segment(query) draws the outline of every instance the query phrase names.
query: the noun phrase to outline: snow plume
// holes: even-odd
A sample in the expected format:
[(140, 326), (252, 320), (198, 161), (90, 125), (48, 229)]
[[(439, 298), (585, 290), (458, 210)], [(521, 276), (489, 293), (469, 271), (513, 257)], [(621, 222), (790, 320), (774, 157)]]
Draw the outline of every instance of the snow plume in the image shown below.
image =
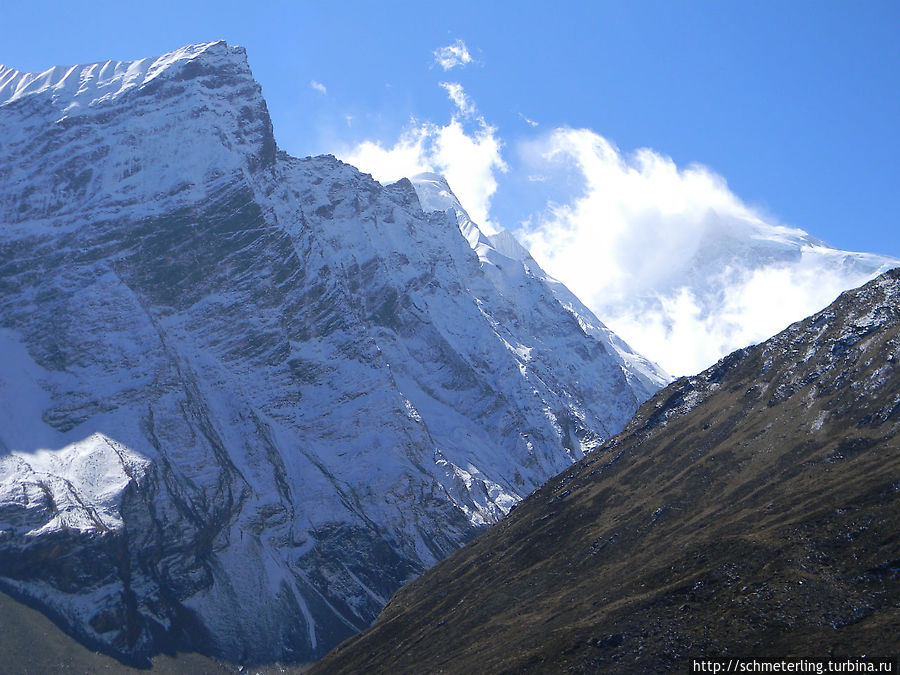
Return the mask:
[(445, 71), (458, 67), (465, 66), (472, 62), (473, 58), (464, 42), (458, 38), (453, 44), (436, 49), (433, 53), (435, 63)]
[(495, 172), (504, 172), (508, 169), (501, 155), (502, 143), (494, 128), (481, 117), (476, 115), (476, 107), (460, 85), (455, 83), (439, 83), (447, 92), (457, 111), (445, 125), (412, 120), (393, 145), (387, 147), (379, 141), (365, 141), (341, 153), (341, 159), (372, 175), (383, 184), (427, 171), (442, 174), (473, 220), (489, 233), (499, 228), (490, 219), (490, 201), (497, 188)]
[(546, 270), (568, 285), (606, 324), (635, 348), (675, 375), (695, 373), (734, 349), (764, 340), (793, 322), (822, 308), (844, 290), (860, 284), (900, 261), (873, 255), (849, 253), (833, 249), (798, 229), (782, 226), (742, 202), (729, 189), (724, 179), (699, 164), (679, 169), (671, 159), (646, 148), (625, 156), (605, 138), (588, 129), (558, 129), (523, 146), (523, 159), (537, 178), (574, 174), (584, 182), (580, 194), (563, 204), (553, 203), (523, 224), (519, 236)]

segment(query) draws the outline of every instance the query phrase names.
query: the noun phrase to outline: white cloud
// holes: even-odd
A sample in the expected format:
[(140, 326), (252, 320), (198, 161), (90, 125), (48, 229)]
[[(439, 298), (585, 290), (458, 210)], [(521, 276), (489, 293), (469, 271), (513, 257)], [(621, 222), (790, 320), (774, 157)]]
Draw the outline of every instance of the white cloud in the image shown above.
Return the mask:
[(454, 119), (447, 125), (439, 128), (434, 138), (431, 160), (435, 171), (444, 175), (452, 189), (473, 220), (488, 232), (498, 228), (490, 217), (490, 201), (497, 188), (496, 171), (504, 172), (508, 168), (501, 155), (502, 143), (496, 135), (496, 129), (482, 122), (476, 131), (467, 134), (460, 122)]
[(324, 95), (327, 95), (327, 89), (325, 85), (315, 80), (310, 80), (310, 87)]
[(606, 323), (634, 347), (676, 375), (697, 372), (734, 349), (766, 339), (789, 324), (822, 308), (844, 289), (858, 285), (891, 263), (881, 257), (849, 254), (826, 247), (802, 231), (777, 225), (732, 194), (723, 178), (697, 164), (680, 170), (671, 159), (646, 148), (626, 156), (600, 135), (585, 129), (558, 129), (522, 147), (526, 166), (543, 177), (554, 173), (581, 177), (582, 191), (563, 204), (552, 204), (524, 224), (519, 235), (545, 269), (565, 283)]
[(490, 201), (497, 189), (496, 172), (505, 172), (508, 168), (502, 157), (502, 142), (494, 129), (481, 117), (475, 117), (476, 106), (457, 83), (440, 83), (461, 115), (469, 119), (467, 129), (466, 121), (454, 114), (448, 124), (441, 125), (413, 120), (393, 145), (387, 146), (378, 141), (365, 141), (340, 153), (341, 159), (371, 174), (378, 180), (386, 183), (428, 171), (444, 175), (454, 193), (473, 220), (489, 233), (498, 229), (490, 216)]
[(533, 128), (538, 126), (539, 124), (538, 122), (531, 119), (524, 115), (523, 113), (519, 112), (518, 117), (527, 124)]
[(426, 144), (430, 146), (436, 129), (433, 125), (412, 122), (392, 147), (385, 148), (379, 141), (365, 141), (338, 154), (341, 159), (365, 172), (370, 173), (377, 180), (387, 183), (428, 171), (435, 170), (429, 158), (430, 150), (426, 148)]
[(476, 108), (470, 97), (469, 98), (459, 83), (441, 82), (438, 85), (445, 89), (450, 99), (454, 104), (460, 114), (466, 117), (474, 116), (476, 112)]
[(466, 45), (461, 39), (457, 39), (453, 44), (436, 49), (433, 53), (435, 63), (439, 65), (442, 69), (446, 71), (459, 66), (465, 66), (474, 61)]
[[(626, 155), (592, 130), (563, 128), (550, 131), (520, 146), (521, 163), (516, 168), (531, 193), (565, 195), (522, 223), (518, 235), (542, 266), (576, 293), (607, 325), (638, 350), (675, 375), (696, 373), (731, 351), (768, 338), (791, 323), (821, 309), (844, 289), (854, 287), (899, 261), (863, 254), (850, 254), (827, 247), (803, 231), (781, 225), (738, 199), (721, 176), (698, 164), (680, 168), (671, 159), (647, 148)], [(489, 212), (497, 187), (496, 173), (507, 171), (497, 130), (478, 114), (476, 106), (459, 83), (441, 82), (455, 109), (448, 124), (412, 121), (395, 142), (366, 141), (339, 153), (341, 158), (386, 183), (427, 171), (443, 174), (474, 221), (490, 232), (498, 229)]]

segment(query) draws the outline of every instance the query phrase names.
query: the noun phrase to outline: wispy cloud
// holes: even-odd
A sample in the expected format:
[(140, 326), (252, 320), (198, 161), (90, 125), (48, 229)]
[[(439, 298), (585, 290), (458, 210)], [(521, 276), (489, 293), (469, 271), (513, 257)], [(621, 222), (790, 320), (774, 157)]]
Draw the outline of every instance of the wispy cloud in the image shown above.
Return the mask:
[(734, 349), (766, 339), (789, 324), (822, 308), (843, 290), (860, 284), (891, 263), (886, 258), (841, 252), (824, 245), (801, 230), (783, 226), (743, 202), (730, 191), (724, 179), (701, 165), (678, 168), (671, 159), (646, 148), (626, 156), (603, 137), (588, 129), (558, 129), (523, 147), (525, 162), (542, 175), (556, 171), (580, 176), (583, 188), (561, 204), (551, 204), (522, 227), (520, 236), (541, 264), (573, 290), (608, 325), (633, 346), (676, 375), (695, 373)]
[(503, 144), (497, 134), (497, 130), (477, 114), (477, 107), (458, 83), (441, 82), (440, 86), (445, 89), (455, 109), (449, 122), (443, 125), (412, 120), (394, 144), (385, 144), (376, 140), (367, 140), (339, 153), (342, 159), (373, 175), (378, 181), (387, 182), (429, 171), (443, 174), (456, 195), (474, 221), (490, 232), (499, 229), (490, 216), (491, 199), (497, 189), (496, 173), (507, 171), (507, 165), (502, 156)]
[(369, 173), (382, 182), (389, 182), (428, 171), (443, 174), (473, 220), (491, 233), (498, 227), (490, 218), (490, 201), (497, 188), (495, 173), (507, 171), (507, 166), (501, 155), (502, 143), (496, 134), (496, 129), (480, 121), (474, 130), (466, 130), (458, 119), (453, 118), (448, 124), (442, 125), (412, 121), (393, 145), (386, 146), (378, 141), (365, 141), (339, 154), (341, 159)]
[(403, 177), (410, 177), (422, 172), (435, 170), (429, 158), (431, 154), (430, 146), (439, 129), (430, 123), (419, 123), (413, 119), (393, 145), (386, 147), (378, 140), (367, 140), (337, 153), (342, 160), (372, 175), (375, 179), (385, 183), (396, 181)]
[(458, 83), (440, 82), (438, 85), (445, 89), (450, 99), (455, 105), (459, 113), (466, 117), (474, 116), (476, 112), (476, 108), (472, 100), (465, 92), (462, 86)]
[[(574, 291), (606, 324), (634, 347), (675, 375), (695, 373), (731, 351), (762, 340), (823, 307), (842, 291), (860, 284), (900, 260), (834, 250), (797, 229), (784, 226), (736, 196), (721, 176), (701, 165), (677, 166), (670, 158), (647, 148), (626, 154), (591, 129), (554, 128), (520, 144), (510, 189), (520, 189), (536, 213), (526, 214), (516, 233), (544, 268)], [(452, 104), (448, 123), (411, 120), (395, 140), (371, 139), (337, 150), (338, 156), (385, 183), (428, 171), (443, 174), (474, 221), (490, 232), (500, 229), (490, 214), (500, 174), (507, 172), (503, 140), (459, 82), (439, 82)], [(463, 42), (434, 51), (436, 62), (447, 70), (473, 61)], [(518, 113), (531, 130), (538, 122)]]
[(458, 67), (465, 66), (473, 62), (473, 58), (463, 40), (457, 39), (453, 44), (436, 49), (433, 53), (435, 63), (445, 71)]
[(327, 95), (327, 89), (325, 85), (315, 80), (310, 80), (310, 87), (324, 95)]

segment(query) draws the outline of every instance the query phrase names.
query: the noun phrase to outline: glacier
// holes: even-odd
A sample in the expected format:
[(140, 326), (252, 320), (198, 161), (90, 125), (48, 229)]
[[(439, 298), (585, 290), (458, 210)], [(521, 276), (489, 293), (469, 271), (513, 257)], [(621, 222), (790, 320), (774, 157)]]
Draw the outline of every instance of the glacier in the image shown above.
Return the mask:
[(331, 156), (297, 159), (278, 149), (260, 85), (253, 79), (244, 49), (219, 41), (189, 46), (157, 58), (54, 68), (35, 75), (0, 66), (0, 552), (0, 588), (35, 603), (88, 645), (141, 664), (160, 650), (189, 649), (241, 662), (314, 659), (373, 621), (394, 590), (504, 516), (517, 501), (620, 430), (641, 403), (671, 379), (614, 335), (560, 283), (547, 275), (509, 233), (486, 235), (472, 222), (441, 176), (426, 175), (384, 186)]

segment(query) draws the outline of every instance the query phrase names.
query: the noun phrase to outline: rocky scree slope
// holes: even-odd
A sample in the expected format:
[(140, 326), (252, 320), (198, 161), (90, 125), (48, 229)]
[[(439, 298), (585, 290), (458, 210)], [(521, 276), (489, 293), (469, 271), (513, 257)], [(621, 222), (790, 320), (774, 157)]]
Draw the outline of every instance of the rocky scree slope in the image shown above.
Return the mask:
[(763, 344), (735, 352), (698, 376), (678, 379), (643, 405), (624, 431), (520, 503), (507, 518), (394, 595), (373, 626), (335, 649), (310, 672), (657, 672), (686, 669), (692, 656), (897, 656), (900, 642), (900, 268), (838, 298), (825, 310), (792, 326)]
[(622, 428), (649, 391), (646, 363), (638, 373), (519, 259), (476, 253), (460, 230), (457, 213), (424, 208), (409, 180), (385, 187), (332, 157), (294, 159), (277, 150), (266, 106), (242, 49), (218, 42), (194, 45), (155, 59), (54, 68), (37, 75), (0, 67), (0, 546), (0, 588), (39, 607), (88, 645), (138, 662), (160, 650), (189, 649), (237, 661), (310, 660), (370, 623), (394, 590), (507, 513), (517, 501)]

